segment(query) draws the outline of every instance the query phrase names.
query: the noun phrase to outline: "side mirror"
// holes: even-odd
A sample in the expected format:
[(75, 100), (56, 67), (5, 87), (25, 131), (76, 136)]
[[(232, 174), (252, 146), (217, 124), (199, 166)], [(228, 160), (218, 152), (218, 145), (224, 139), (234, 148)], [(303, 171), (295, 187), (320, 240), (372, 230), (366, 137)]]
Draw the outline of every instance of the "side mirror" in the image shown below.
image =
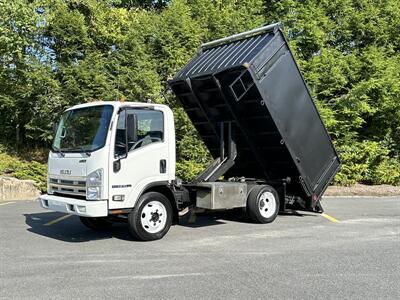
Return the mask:
[(60, 138), (61, 136), (61, 138), (65, 138), (66, 134), (66, 127), (62, 127), (61, 130)]
[(137, 131), (138, 125), (137, 115), (135, 114), (127, 114), (126, 123), (126, 129), (127, 139), (126, 137), (127, 144), (134, 142), (136, 142), (138, 139)]
[(138, 125), (137, 127), (138, 122), (136, 114), (127, 114), (126, 112), (125, 117), (125, 151), (126, 152), (121, 155), (116, 156), (117, 160), (116, 159), (113, 163), (113, 170), (116, 174), (121, 168), (121, 159), (123, 159), (127, 157), (129, 150), (129, 145), (137, 141), (138, 140), (137, 129)]

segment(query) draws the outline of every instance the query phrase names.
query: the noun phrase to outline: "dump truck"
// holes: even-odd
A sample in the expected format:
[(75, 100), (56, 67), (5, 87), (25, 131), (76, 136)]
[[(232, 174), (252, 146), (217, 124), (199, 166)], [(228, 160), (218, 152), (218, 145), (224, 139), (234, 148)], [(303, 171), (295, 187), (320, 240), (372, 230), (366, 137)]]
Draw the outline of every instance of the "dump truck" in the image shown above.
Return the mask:
[(161, 239), (169, 230), (171, 225), (179, 223), (181, 213), (199, 208), (211, 211), (237, 209), (245, 212), (249, 221), (260, 223), (272, 223), (280, 212), (291, 210), (303, 210), (322, 213), (321, 197), (340, 168), (340, 161), (279, 24), (273, 24), (203, 44), (194, 57), (167, 84), (184, 109), (213, 158), (209, 166), (190, 182), (184, 182), (175, 175), (176, 159), (174, 117), (169, 106), (154, 103), (109, 101), (80, 104), (66, 110), (55, 128), (55, 135), (48, 161), (48, 193), (39, 197), (40, 205), (45, 209), (78, 215), (85, 226), (97, 230), (110, 227), (114, 222), (125, 221), (134, 238), (145, 241)]

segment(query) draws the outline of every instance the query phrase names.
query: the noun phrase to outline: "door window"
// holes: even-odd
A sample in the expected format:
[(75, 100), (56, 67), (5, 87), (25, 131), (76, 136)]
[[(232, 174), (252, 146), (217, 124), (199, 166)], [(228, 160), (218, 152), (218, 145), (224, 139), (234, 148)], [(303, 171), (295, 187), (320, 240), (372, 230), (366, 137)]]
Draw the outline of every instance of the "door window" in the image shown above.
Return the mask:
[[(161, 111), (146, 109), (128, 109), (122, 111), (119, 115), (117, 126), (115, 146), (115, 155), (121, 155), (125, 153), (125, 122), (126, 114), (135, 114), (137, 118), (137, 126), (136, 130), (137, 135), (137, 141), (129, 143), (128, 148), (128, 152), (141, 148), (152, 143), (162, 142), (164, 138), (164, 121), (163, 114)], [(135, 130), (134, 128), (128, 128), (128, 134), (130, 130)]]

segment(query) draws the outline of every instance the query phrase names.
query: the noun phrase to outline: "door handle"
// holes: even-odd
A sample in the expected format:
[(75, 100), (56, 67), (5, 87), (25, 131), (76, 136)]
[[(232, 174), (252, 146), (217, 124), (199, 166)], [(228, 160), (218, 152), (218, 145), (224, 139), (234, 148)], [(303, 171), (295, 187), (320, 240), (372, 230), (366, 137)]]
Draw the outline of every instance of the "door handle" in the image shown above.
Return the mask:
[(160, 173), (166, 173), (166, 161), (165, 159), (161, 159), (160, 162)]

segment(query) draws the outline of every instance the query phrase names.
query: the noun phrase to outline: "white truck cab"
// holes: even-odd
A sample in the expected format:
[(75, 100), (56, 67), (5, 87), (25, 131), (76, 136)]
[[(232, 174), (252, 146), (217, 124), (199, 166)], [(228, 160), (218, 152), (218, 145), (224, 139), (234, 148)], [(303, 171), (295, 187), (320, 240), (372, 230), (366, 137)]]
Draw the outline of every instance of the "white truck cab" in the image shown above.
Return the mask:
[[(67, 109), (59, 122), (48, 161), (48, 193), (39, 197), (42, 207), (49, 209), (78, 215), (82, 217), (89, 217), (94, 219), (82, 218), (89, 227), (105, 227), (108, 223), (101, 217), (106, 217), (113, 213), (117, 214), (124, 213), (124, 209), (133, 208), (141, 195), (147, 191), (165, 188), (175, 180), (175, 135), (173, 114), (170, 108), (164, 105), (128, 102), (110, 102), (95, 102), (78, 105)], [(156, 221), (161, 224), (162, 216)]]

